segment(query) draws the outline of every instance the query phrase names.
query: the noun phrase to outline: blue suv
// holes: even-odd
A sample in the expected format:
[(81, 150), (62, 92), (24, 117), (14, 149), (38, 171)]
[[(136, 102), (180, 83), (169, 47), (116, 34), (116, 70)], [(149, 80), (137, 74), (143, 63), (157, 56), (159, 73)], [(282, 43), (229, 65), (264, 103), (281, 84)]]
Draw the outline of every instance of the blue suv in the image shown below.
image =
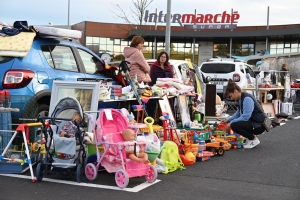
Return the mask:
[(22, 58), (16, 57), (12, 57), (0, 56), (0, 79), (2, 83), (0, 86), (0, 90), (7, 90), (10, 92), (11, 102), (11, 107), (18, 107), (22, 110), (18, 113), (11, 113), (18, 117), (31, 117), (35, 118), (39, 116), (47, 116), (48, 114), (51, 96), (52, 84), (54, 80), (75, 81), (79, 78), (85, 78), (110, 79), (109, 75), (99, 74), (94, 74), (96, 70), (95, 59), (102, 60), (95, 53), (80, 44), (77, 40), (58, 38), (42, 38), (37, 35), (33, 41), (31, 48), (26, 57)]

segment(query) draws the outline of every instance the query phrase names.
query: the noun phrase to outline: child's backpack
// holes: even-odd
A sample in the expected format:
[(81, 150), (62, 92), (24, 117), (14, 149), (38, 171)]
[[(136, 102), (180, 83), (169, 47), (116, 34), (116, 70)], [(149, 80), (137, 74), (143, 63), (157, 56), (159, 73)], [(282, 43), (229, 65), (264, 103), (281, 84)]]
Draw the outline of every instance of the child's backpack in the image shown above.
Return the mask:
[(181, 159), (179, 155), (178, 148), (177, 144), (175, 142), (171, 141), (165, 141), (163, 144), (163, 146), (161, 152), (160, 159), (164, 161), (168, 169), (169, 170), (162, 173), (165, 173), (172, 172), (178, 169), (183, 170), (181, 169), (185, 169)]

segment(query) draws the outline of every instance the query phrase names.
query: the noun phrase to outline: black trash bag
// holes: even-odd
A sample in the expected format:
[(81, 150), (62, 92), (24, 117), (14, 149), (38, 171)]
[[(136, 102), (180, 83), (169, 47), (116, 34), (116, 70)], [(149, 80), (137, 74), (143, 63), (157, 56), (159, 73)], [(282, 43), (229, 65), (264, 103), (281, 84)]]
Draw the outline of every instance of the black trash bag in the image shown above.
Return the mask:
[(28, 22), (26, 21), (15, 21), (13, 25), (13, 27), (17, 29), (21, 32), (36, 32), (36, 31), (33, 26), (28, 26)]

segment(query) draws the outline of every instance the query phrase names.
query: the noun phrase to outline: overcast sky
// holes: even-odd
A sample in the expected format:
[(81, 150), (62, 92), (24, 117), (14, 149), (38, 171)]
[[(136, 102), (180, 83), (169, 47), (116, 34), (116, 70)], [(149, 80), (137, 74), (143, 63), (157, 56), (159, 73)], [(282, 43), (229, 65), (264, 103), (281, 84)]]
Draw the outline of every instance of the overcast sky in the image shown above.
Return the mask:
[[(267, 10), (269, 5), (270, 10), (269, 15), (269, 25), (300, 24), (300, 0), (214, 0), (172, 0), (171, 9), (171, 14), (193, 14), (196, 8), (198, 14), (219, 14), (225, 11), (230, 14), (232, 9), (240, 14), (237, 26), (258, 26), (267, 24)], [(46, 25), (50, 22), (54, 25), (68, 25), (68, 0), (0, 0), (0, 21), (12, 24), (18, 20), (27, 20), (30, 25)], [(130, 7), (133, 7), (132, 0), (70, 0), (70, 24), (75, 24), (84, 21), (88, 21), (112, 23), (126, 23), (121, 19), (117, 17), (112, 11), (119, 12), (115, 4), (119, 4), (130, 19)], [(151, 12), (155, 12), (156, 7), (158, 11), (167, 12), (167, 0), (154, 0), (147, 9)], [(166, 25), (162, 23), (158, 25)]]

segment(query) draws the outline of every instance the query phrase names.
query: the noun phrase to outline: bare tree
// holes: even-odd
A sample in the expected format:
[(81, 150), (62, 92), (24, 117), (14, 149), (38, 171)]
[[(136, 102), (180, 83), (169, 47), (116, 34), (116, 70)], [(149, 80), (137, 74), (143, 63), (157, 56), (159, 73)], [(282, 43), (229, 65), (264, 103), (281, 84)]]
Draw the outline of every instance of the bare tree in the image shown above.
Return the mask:
[(113, 4), (117, 9), (118, 13), (117, 13), (114, 11), (112, 11), (117, 17), (122, 19), (128, 24), (130, 24), (132, 29), (134, 28), (139, 30), (138, 32), (140, 36), (143, 29), (143, 17), (147, 8), (154, 0), (132, 0), (133, 6), (134, 7), (130, 7), (130, 14), (126, 14), (124, 11), (123, 6), (121, 6), (118, 4)]

